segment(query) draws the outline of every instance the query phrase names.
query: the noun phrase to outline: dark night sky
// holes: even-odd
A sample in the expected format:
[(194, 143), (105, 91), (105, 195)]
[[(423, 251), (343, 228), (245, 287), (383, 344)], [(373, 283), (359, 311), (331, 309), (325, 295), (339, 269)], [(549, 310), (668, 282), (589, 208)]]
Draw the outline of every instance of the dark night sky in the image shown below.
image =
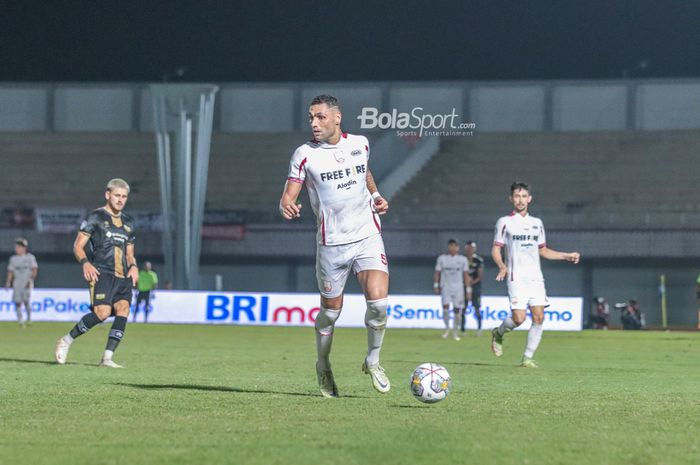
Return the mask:
[[(633, 77), (700, 77), (700, 2), (693, 0), (671, 1), (628, 0), (524, 1), (517, 0), (367, 2), (363, 1), (251, 2), (219, 1), (178, 2), (86, 1), (3, 2), (0, 17), (0, 81), (157, 81), (180, 65), (186, 69), (184, 80), (203, 81), (478, 80), (620, 78), (627, 67)], [(645, 70), (635, 66), (644, 59), (650, 60)]]

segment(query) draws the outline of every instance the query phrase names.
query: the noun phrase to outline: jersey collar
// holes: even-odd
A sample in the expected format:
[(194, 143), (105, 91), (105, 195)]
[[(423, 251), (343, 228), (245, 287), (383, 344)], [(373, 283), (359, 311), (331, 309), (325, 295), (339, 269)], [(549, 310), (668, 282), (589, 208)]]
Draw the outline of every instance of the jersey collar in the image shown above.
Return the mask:
[(106, 212), (106, 213), (112, 217), (117, 218), (121, 216), (122, 212), (120, 212), (116, 215), (112, 214), (105, 206), (99, 208), (101, 209)]

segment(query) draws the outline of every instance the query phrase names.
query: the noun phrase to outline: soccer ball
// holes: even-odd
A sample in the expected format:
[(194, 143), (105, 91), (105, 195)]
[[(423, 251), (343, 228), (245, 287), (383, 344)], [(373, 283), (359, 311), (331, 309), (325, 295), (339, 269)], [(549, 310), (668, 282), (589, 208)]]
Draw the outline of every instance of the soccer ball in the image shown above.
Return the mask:
[(410, 383), (410, 388), (412, 393), (417, 400), (424, 403), (435, 403), (444, 399), (449, 393), (451, 386), (451, 379), (449, 373), (443, 366), (433, 363), (423, 363), (414, 370), (411, 376)]

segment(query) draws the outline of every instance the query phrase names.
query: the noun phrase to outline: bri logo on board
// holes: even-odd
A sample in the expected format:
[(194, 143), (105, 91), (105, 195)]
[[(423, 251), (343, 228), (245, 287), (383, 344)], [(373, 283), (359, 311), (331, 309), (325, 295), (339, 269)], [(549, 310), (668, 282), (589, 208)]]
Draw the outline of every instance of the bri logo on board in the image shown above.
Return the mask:
[(253, 323), (281, 323), (314, 324), (316, 316), (320, 309), (319, 307), (307, 309), (294, 305), (271, 307), (270, 302), (270, 296), (264, 295), (236, 294), (232, 295), (212, 294), (207, 296), (206, 313), (206, 320), (212, 322)]

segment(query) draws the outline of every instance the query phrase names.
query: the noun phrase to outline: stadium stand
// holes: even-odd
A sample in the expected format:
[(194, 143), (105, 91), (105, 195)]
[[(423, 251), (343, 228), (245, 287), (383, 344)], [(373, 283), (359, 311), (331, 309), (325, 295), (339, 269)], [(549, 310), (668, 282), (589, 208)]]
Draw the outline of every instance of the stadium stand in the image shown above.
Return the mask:
[(696, 154), (692, 151), (700, 142), (700, 131), (625, 132), (494, 133), (460, 138), (442, 139), (440, 152), (393, 199), (392, 222), (408, 224), (424, 223), (453, 224), (467, 222), (463, 214), (473, 218), (507, 209), (507, 188), (513, 180), (521, 180), (531, 184), (536, 202), (535, 211), (547, 211), (548, 223), (562, 227), (572, 223), (572, 218), (586, 216), (588, 224), (608, 225), (618, 218), (629, 222), (633, 217), (642, 222), (649, 212), (680, 218), (679, 213), (696, 214), (700, 209), (700, 203), (697, 198)]
[[(508, 208), (505, 200), (508, 184), (517, 179), (531, 183), (536, 200), (534, 211), (546, 214), (550, 227), (624, 225), (684, 226), (684, 214), (694, 222), (700, 211), (700, 202), (696, 196), (695, 155), (691, 148), (700, 145), (700, 130), (682, 131), (515, 133), (484, 133), (471, 137), (443, 138), (440, 151), (392, 200), (392, 213), (386, 220), (393, 224), (491, 224), (494, 214)], [(6, 187), (2, 207), (83, 207), (101, 201), (100, 193), (109, 177), (120, 176), (130, 181), (133, 191), (130, 207), (134, 209), (158, 210), (160, 201), (154, 137), (151, 133), (131, 132), (1, 132), (0, 137), (5, 168), (0, 173), (0, 182)], [(248, 212), (248, 222), (280, 222), (275, 209), (292, 150), (308, 138), (306, 133), (255, 134), (251, 133), (214, 133), (212, 143), (206, 209), (211, 210), (236, 210)]]
[(86, 207), (102, 200), (99, 194), (111, 177), (122, 177), (130, 181), (132, 188), (134, 204), (143, 207), (157, 206), (159, 197), (154, 137), (148, 133), (126, 132), (2, 132), (0, 138), (5, 166), (9, 168), (1, 171), (0, 180), (7, 188), (3, 196), (3, 207)]
[[(77, 207), (91, 205), (101, 200), (100, 194), (111, 177), (122, 177), (130, 182), (132, 189), (131, 208), (158, 209), (160, 204), (155, 140), (152, 133), (126, 132), (3, 132), (0, 136), (5, 169), (1, 170), (0, 181), (6, 189), (3, 195), (3, 207)], [(206, 208), (265, 210), (277, 204), (292, 150), (308, 138), (308, 134), (292, 133), (270, 134), (266, 135), (214, 133), (212, 143)]]

